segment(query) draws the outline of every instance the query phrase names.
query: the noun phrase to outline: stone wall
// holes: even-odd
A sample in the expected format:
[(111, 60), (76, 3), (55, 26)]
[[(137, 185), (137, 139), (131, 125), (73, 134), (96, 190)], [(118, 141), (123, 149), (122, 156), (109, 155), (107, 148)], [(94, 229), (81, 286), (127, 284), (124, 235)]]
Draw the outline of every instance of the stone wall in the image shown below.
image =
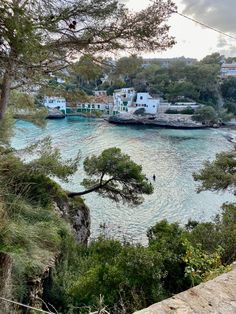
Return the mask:
[(197, 286), (163, 301), (153, 305), (147, 308), (133, 314), (206, 314), (210, 313), (215, 314), (236, 314), (236, 268), (232, 271), (224, 274), (212, 280)]

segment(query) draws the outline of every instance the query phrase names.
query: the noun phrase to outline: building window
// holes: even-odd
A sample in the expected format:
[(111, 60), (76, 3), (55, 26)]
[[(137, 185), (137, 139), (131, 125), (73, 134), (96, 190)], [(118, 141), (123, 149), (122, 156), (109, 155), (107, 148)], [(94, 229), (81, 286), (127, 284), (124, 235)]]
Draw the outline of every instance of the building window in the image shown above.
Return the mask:
[(143, 98), (143, 96), (140, 96), (140, 100), (144, 99)]
[(51, 103), (55, 102), (52, 100), (47, 101), (50, 103)]
[(97, 105), (97, 108), (100, 109), (100, 105)]
[(155, 105), (153, 105), (153, 108), (155, 108)]
[(90, 109), (90, 104), (88, 104), (88, 108)]
[(85, 104), (82, 104), (82, 108), (85, 108)]
[(93, 110), (95, 107), (95, 105), (93, 103), (92, 106)]

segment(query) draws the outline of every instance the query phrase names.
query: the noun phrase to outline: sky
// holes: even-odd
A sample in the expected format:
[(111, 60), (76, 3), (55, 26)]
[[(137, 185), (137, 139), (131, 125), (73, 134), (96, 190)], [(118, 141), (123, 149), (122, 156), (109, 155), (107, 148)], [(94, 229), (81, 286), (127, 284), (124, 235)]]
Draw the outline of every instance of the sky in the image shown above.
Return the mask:
[[(174, 13), (167, 23), (171, 26), (170, 34), (175, 37), (177, 42), (175, 46), (162, 53), (148, 54), (142, 55), (145, 57), (158, 57), (169, 58), (182, 56), (201, 59), (205, 56), (214, 52), (219, 52), (226, 56), (236, 56), (236, 39), (229, 38), (197, 24)], [(172, 0), (177, 6), (179, 12), (206, 24), (236, 37), (236, 0)], [(139, 10), (148, 5), (149, 0), (123, 0), (129, 8), (133, 10)]]

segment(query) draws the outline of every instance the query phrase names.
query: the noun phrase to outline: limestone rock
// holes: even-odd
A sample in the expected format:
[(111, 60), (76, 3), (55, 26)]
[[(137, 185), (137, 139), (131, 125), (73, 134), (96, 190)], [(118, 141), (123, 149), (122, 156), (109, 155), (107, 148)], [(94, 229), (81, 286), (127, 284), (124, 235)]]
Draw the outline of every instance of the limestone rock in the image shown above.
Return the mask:
[(64, 200), (65, 199), (60, 199), (54, 200), (54, 207), (57, 212), (58, 212), (60, 216), (70, 222), (71, 225), (74, 230), (76, 239), (80, 243), (87, 244), (89, 236), (90, 236), (90, 227), (91, 223), (90, 214), (89, 208), (84, 204), (83, 200), (79, 197), (75, 197), (75, 198), (68, 199)]
[(199, 285), (184, 292), (178, 294), (172, 297), (149, 307), (133, 314), (211, 314), (236, 314), (236, 268), (232, 271), (224, 274), (212, 280), (205, 283)]
[(123, 114), (118, 114), (114, 116), (110, 116), (108, 120), (108, 122), (116, 124), (128, 124), (147, 125), (159, 127), (171, 128), (180, 129), (193, 129), (206, 128), (207, 126), (192, 120), (191, 115), (175, 114), (159, 114), (155, 116), (148, 115), (142, 116), (144, 115), (136, 115), (129, 113), (121, 113)]

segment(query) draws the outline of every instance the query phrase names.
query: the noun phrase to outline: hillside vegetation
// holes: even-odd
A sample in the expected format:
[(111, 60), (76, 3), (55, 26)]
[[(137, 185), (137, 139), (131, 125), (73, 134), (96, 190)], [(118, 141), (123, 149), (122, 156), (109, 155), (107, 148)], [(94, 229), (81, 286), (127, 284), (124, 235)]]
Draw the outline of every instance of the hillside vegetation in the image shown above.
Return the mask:
[[(80, 198), (69, 200), (66, 192), (47, 175), (53, 175), (65, 180), (75, 171), (79, 159), (62, 162), (59, 152), (52, 149), (50, 141), (46, 139), (21, 152), (17, 152), (6, 146), (1, 146), (0, 157), (1, 221), (0, 226), (1, 294), (10, 299), (37, 306), (41, 303), (36, 298), (43, 298), (43, 308), (57, 309), (60, 313), (89, 313), (99, 310), (111, 313), (131, 313), (209, 279), (229, 269), (228, 265), (236, 258), (236, 208), (234, 204), (224, 204), (222, 213), (212, 222), (200, 223), (191, 220), (184, 228), (177, 223), (159, 222), (147, 231), (148, 246), (111, 239), (103, 234), (97, 239), (90, 242), (88, 246), (77, 242), (72, 228), (73, 220), (67, 218), (63, 219), (56, 209), (55, 202), (74, 202), (73, 209), (84, 205)], [(203, 188), (216, 190), (229, 188), (232, 181), (227, 180), (231, 171), (226, 165), (233, 162), (234, 152), (219, 155), (215, 163), (207, 164), (202, 172), (195, 175), (195, 179), (203, 181)], [(40, 294), (32, 297), (30, 293), (35, 278), (41, 278), (42, 282)], [(214, 185), (218, 173), (226, 170), (230, 172), (225, 177), (225, 186)], [(21, 308), (14, 308), (1, 303), (7, 313), (23, 313)], [(47, 269), (51, 269), (49, 279), (42, 279)], [(213, 167), (210, 176), (207, 171), (208, 167)], [(34, 155), (34, 159), (29, 159), (27, 154)]]

